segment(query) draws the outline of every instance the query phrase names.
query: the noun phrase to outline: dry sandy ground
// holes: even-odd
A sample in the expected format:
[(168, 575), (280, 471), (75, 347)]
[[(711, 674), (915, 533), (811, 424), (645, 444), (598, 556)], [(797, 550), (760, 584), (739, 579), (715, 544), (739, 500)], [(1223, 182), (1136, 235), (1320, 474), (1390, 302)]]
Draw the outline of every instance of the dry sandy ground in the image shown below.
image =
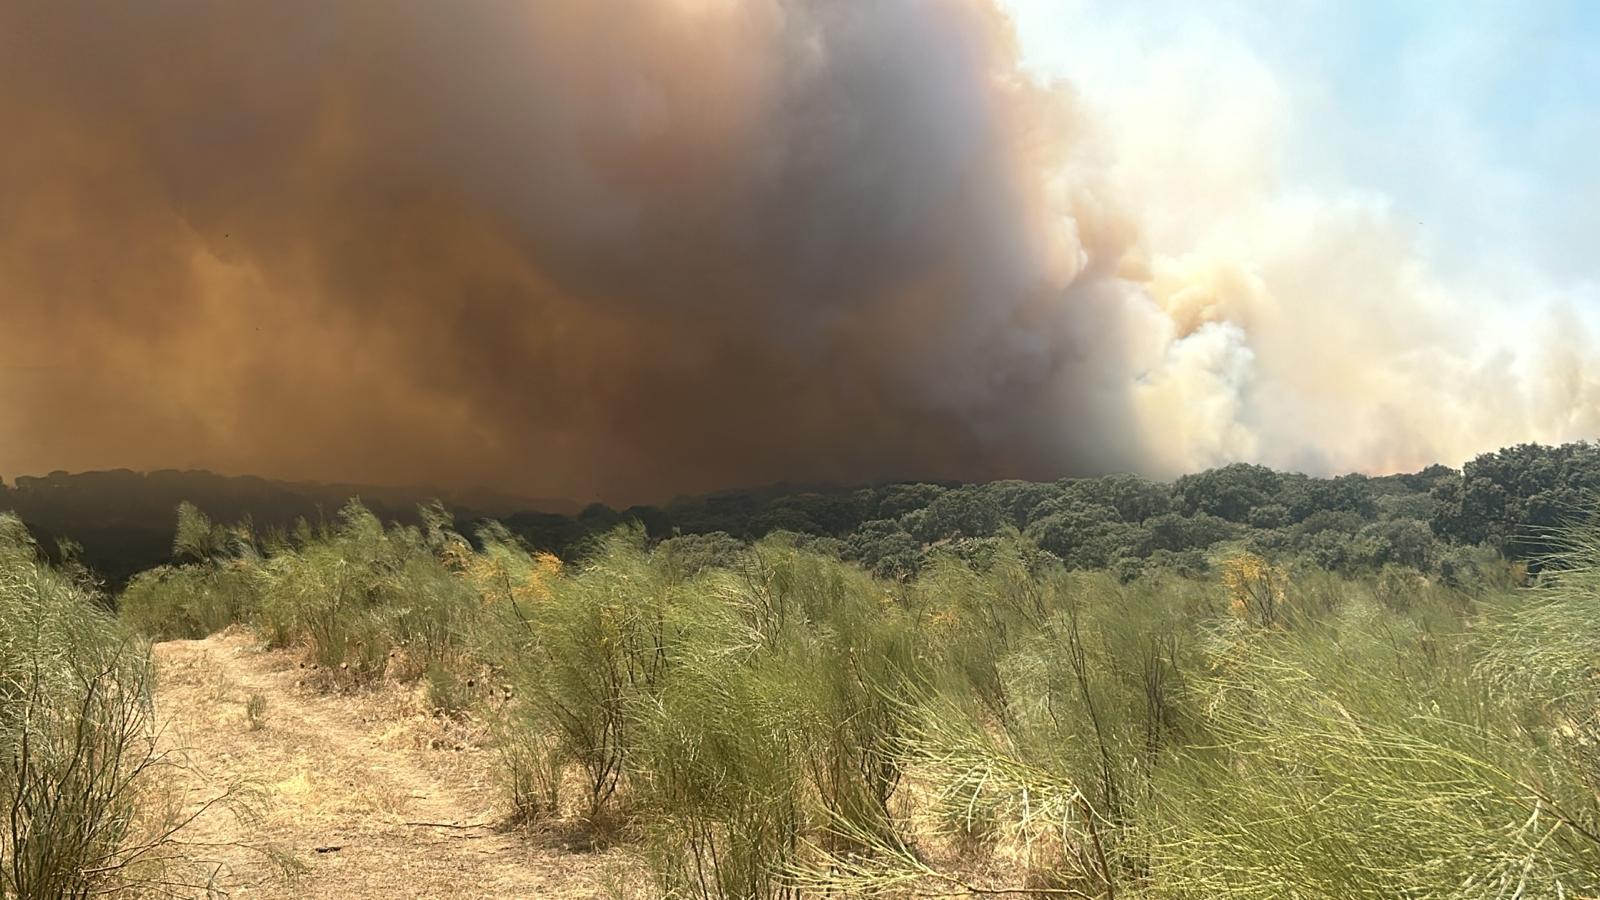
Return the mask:
[[(178, 802), (191, 812), (235, 784), (254, 811), (211, 807), (183, 832), (194, 857), (204, 860), (220, 891), (241, 898), (327, 897), (332, 898), (608, 898), (637, 868), (624, 851), (587, 852), (558, 829), (535, 835), (502, 829), (493, 775), (494, 757), (473, 728), (427, 714), (415, 692), (393, 685), (354, 694), (319, 692), (306, 683), (315, 678), (289, 653), (263, 651), (252, 636), (235, 630), (203, 640), (165, 642), (154, 648), (159, 668), (157, 707), (170, 746), (181, 748), (188, 767), (180, 780)], [(252, 696), (265, 699), (253, 721), (248, 711)]]

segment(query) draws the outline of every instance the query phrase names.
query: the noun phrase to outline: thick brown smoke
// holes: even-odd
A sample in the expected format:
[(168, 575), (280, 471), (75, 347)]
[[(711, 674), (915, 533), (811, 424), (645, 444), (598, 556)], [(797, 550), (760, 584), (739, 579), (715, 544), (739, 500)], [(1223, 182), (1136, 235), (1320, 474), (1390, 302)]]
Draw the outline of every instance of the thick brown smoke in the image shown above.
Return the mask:
[(1133, 73), (1133, 92), (1096, 107), (1021, 74), (1012, 29), (991, 0), (605, 0), (445, 3), (433, 0), (22, 2), (0, 13), (0, 473), (177, 466), (327, 480), (496, 486), (533, 495), (651, 501), (676, 492), (786, 480), (1037, 477), (1129, 468), (1161, 476), (1242, 458), (1319, 472), (1413, 468), (1518, 441), (1600, 437), (1600, 364), (1583, 321), (1565, 300), (1512, 315), (1436, 276), (1383, 200), (1284, 192), (1277, 169), (1286, 98), (1265, 70), (1215, 80), (1182, 64)]
[(1007, 23), (988, 6), (955, 0), (440, 3), (424, 0), (247, 4), (150, 0), (135, 4), (15, 3), (0, 14), (0, 289), (0, 461), (14, 473), (60, 468), (191, 465), (293, 477), (498, 484), (533, 493), (630, 499), (778, 479), (1039, 476), (1117, 465), (1136, 450), (1114, 335), (1126, 229), (1070, 171), (1090, 168), (1070, 100), (1019, 77)]

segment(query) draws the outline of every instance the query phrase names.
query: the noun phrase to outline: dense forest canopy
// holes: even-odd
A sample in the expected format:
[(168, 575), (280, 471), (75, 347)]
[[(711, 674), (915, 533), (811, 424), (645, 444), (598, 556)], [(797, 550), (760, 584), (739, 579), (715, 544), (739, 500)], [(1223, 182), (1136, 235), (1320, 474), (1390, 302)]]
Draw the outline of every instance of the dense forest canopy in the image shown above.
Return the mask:
[[(1007, 480), (976, 484), (898, 483), (855, 487), (783, 485), (681, 497), (661, 505), (616, 510), (599, 503), (558, 511), (517, 510), (516, 499), (484, 493), (441, 498), (458, 522), (495, 518), (532, 547), (573, 558), (597, 536), (630, 521), (690, 560), (717, 561), (747, 542), (775, 532), (793, 532), (814, 548), (860, 563), (879, 575), (903, 577), (917, 572), (933, 547), (982, 555), (1000, 535), (1014, 529), (1071, 568), (1110, 568), (1129, 578), (1148, 568), (1204, 569), (1207, 549), (1231, 540), (1266, 556), (1297, 555), (1327, 569), (1349, 572), (1399, 564), (1450, 577), (1478, 545), (1533, 564), (1550, 549), (1545, 531), (1580, 513), (1585, 499), (1600, 491), (1600, 447), (1590, 442), (1553, 446), (1525, 444), (1478, 456), (1459, 470), (1437, 465), (1409, 474), (1317, 478), (1240, 463), (1191, 474), (1167, 484), (1128, 474), (1038, 482)], [(435, 497), (424, 490), (294, 484), (193, 472), (104, 472), (17, 479), (11, 487), (0, 483), (0, 510), (14, 510), (46, 545), (59, 542), (104, 578), (118, 584), (137, 571), (165, 562), (171, 555), (173, 509), (189, 500), (218, 521), (246, 521), (265, 531), (290, 529), (297, 520), (326, 521), (350, 496), (358, 496), (382, 518), (416, 522), (416, 504)]]

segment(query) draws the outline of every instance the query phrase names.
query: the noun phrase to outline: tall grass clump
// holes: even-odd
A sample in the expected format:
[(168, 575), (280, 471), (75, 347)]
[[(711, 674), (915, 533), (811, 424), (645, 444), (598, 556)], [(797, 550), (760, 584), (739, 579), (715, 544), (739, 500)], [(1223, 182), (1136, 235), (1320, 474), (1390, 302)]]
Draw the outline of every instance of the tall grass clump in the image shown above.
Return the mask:
[(544, 584), (539, 579), (539, 563), (529, 556), (519, 560), (503, 543), (495, 544), (504, 573), (505, 594), (491, 604), (494, 638), (516, 697), (511, 714), (531, 733), (525, 745), (544, 747), (539, 756), (558, 753), (578, 766), (585, 815), (596, 824), (607, 815), (627, 780), (633, 733), (641, 708), (653, 698), (668, 663), (666, 628), (672, 585), (649, 561), (641, 531), (620, 531), (603, 541), (573, 575)]
[(261, 541), (247, 523), (229, 527), (216, 525), (188, 503), (179, 507), (174, 547), (175, 563), (138, 574), (118, 598), (121, 618), (138, 631), (156, 639), (204, 637), (237, 622), (255, 627), (271, 646), (303, 649), (314, 664), (357, 684), (387, 674), (408, 680), (427, 676), (436, 696), (450, 706), (461, 702), (452, 680), (484, 662), (477, 653), (483, 596), (472, 579), (463, 577), (479, 558), (455, 531), (447, 513), (437, 504), (420, 508), (421, 526), (386, 526), (358, 501), (350, 501), (331, 524), (314, 527), (302, 522), (289, 534)]
[[(1195, 665), (1188, 616), (1217, 605), (1206, 593), (1174, 588), (1165, 576), (1124, 583), (1109, 573), (1077, 573), (1026, 561), (1025, 548), (1011, 546), (980, 566), (945, 558), (930, 568), (919, 586), (932, 627), (923, 640), (948, 651), (931, 684), (903, 706), (903, 766), (915, 773), (926, 794), (924, 836), (960, 847), (971, 871), (939, 870), (904, 839), (869, 841), (870, 852), (849, 857), (830, 853), (818, 884), (871, 895), (909, 889), (964, 892), (1015, 891), (1050, 896), (1098, 897), (1125, 894), (1146, 880), (1151, 859), (1140, 828), (1157, 773), (1185, 736), (1184, 691)], [(997, 881), (976, 878), (977, 861), (987, 854), (1012, 874)]]
[(385, 526), (357, 501), (342, 509), (334, 526), (303, 534), (298, 542), (266, 557), (254, 569), (260, 596), (255, 622), (273, 646), (303, 646), (316, 664), (345, 674), (357, 683), (388, 673), (404, 678), (417, 678), (435, 667), (453, 670), (469, 665), (481, 603), (468, 582), (458, 576), (452, 561), (461, 556), (463, 540), (450, 531), (441, 512), (425, 517), (424, 527)]
[(202, 638), (233, 624), (250, 620), (258, 605), (259, 583), (254, 571), (261, 554), (248, 523), (227, 527), (214, 524), (192, 504), (184, 503), (178, 509), (173, 552), (175, 563), (136, 574), (118, 597), (117, 608), (122, 620), (138, 632), (157, 640)]
[(797, 763), (807, 732), (803, 705), (792, 701), (798, 688), (793, 671), (781, 665), (764, 666), (716, 650), (727, 645), (708, 641), (720, 627), (738, 628), (733, 621), (716, 622), (713, 610), (698, 610), (711, 619), (688, 626), (696, 633), (679, 646), (678, 668), (656, 702), (642, 718), (634, 771), (635, 808), (644, 820), (647, 852), (662, 896), (776, 898), (790, 895), (784, 878), (806, 832), (808, 810), (801, 800), (803, 777)]
[(623, 528), (597, 543), (580, 563), (558, 570), (492, 535), (484, 536), (484, 555), (496, 560), (476, 577), (486, 585), (491, 634), (514, 695), (502, 715), (502, 747), (514, 801), (522, 815), (549, 815), (559, 803), (554, 767), (569, 765), (578, 813), (599, 831), (634, 834), (642, 840), (664, 896), (786, 898), (799, 889), (794, 873), (815, 846), (835, 847), (841, 839), (835, 821), (877, 837), (893, 832), (893, 802), (904, 773), (897, 697), (920, 675), (913, 619), (890, 588), (856, 568), (774, 538), (742, 552), (724, 567), (686, 567), (669, 551), (652, 550), (640, 530)]
[(108, 614), (92, 586), (55, 569), (44, 561), (23, 525), (13, 516), (0, 514), (0, 812), (0, 896), (80, 898), (174, 885), (173, 825), (149, 814), (153, 793), (160, 787), (166, 762), (157, 745), (150, 701), (151, 667), (145, 646), (129, 638)]
[(894, 800), (901, 787), (907, 758), (901, 708), (923, 677), (912, 617), (887, 585), (839, 561), (803, 550), (780, 538), (761, 542), (727, 570), (702, 573), (679, 585), (667, 618), (669, 667), (640, 719), (633, 781), (661, 891), (667, 896), (781, 898), (802, 895), (801, 869), (824, 854), (866, 852), (878, 841), (896, 841)]
[[(1019, 568), (1002, 554), (985, 567), (936, 560), (917, 587), (937, 645), (950, 653), (936, 689), (910, 701), (901, 730), (906, 766), (926, 792), (926, 821), (902, 817), (893, 835), (861, 842), (866, 852), (828, 853), (805, 867), (802, 882), (817, 889), (876, 896), (1010, 893), (1081, 898), (1591, 897), (1600, 883), (1600, 795), (1595, 786), (1593, 663), (1600, 540), (1582, 534), (1537, 589), (1516, 595), (1439, 584), (1397, 568), (1352, 580), (1244, 555), (1221, 560), (1215, 585), (1147, 576), (1122, 585), (1108, 575)], [(927, 851), (941, 832), (962, 850), (955, 859)]]
[(1282, 593), (1288, 615), (1271, 622), (1242, 611), (1203, 630), (1204, 674), (1190, 689), (1200, 733), (1159, 773), (1146, 825), (1153, 861), (1149, 894), (1161, 897), (1562, 897), (1591, 895), (1600, 881), (1600, 831), (1592, 761), (1554, 713), (1588, 670), (1546, 662), (1545, 652), (1577, 644), (1558, 638), (1551, 626), (1593, 604), (1595, 584), (1573, 564), (1564, 588), (1557, 578), (1532, 591), (1464, 592), (1393, 568), (1355, 581), (1335, 582), (1315, 573), (1302, 573)]
[(118, 598), (118, 612), (123, 621), (133, 630), (157, 640), (204, 638), (233, 624), (250, 621), (258, 590), (258, 583), (249, 564), (232, 561), (214, 566), (165, 566), (142, 572), (132, 578)]

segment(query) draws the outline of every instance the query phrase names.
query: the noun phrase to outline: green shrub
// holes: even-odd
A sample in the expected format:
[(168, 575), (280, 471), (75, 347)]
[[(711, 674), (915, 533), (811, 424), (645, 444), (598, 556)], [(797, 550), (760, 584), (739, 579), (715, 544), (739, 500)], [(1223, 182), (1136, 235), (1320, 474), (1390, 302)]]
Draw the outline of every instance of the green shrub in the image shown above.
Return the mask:
[(467, 667), (482, 604), (471, 585), (452, 570), (440, 542), (451, 538), (399, 526), (387, 529), (358, 502), (341, 511), (337, 528), (274, 554), (254, 568), (260, 594), (256, 622), (273, 646), (306, 645), (316, 663), (360, 681), (381, 676), (396, 662), (394, 674), (415, 679), (433, 666)]
[(141, 807), (144, 795), (161, 783), (166, 758), (157, 749), (149, 696), (151, 670), (146, 648), (122, 633), (91, 586), (48, 566), (17, 518), (0, 514), (0, 757), (0, 877), (0, 897), (85, 897), (163, 882), (183, 886), (166, 868), (176, 860), (171, 833)]
[(1293, 632), (1242, 634), (1216, 645), (1201, 705), (1211, 740), (1194, 747), (1161, 776), (1147, 822), (1163, 897), (1408, 896), (1425, 887), (1428, 896), (1577, 896), (1592, 892), (1600, 879), (1600, 845), (1588, 834), (1599, 810), (1578, 760), (1530, 742), (1519, 725), (1519, 700), (1474, 677), (1471, 645), (1461, 636), (1434, 633), (1366, 598), (1351, 601), (1328, 622)]
[(202, 638), (222, 630), (230, 625), (250, 621), (257, 606), (257, 579), (245, 563), (234, 561), (218, 565), (165, 566), (143, 572), (133, 578), (118, 597), (118, 612), (123, 621), (136, 631), (157, 640)]
[(559, 738), (563, 754), (582, 769), (588, 816), (598, 818), (626, 780), (631, 735), (642, 701), (652, 695), (667, 665), (667, 611), (674, 581), (663, 567), (651, 564), (641, 531), (623, 529), (605, 541), (575, 576), (561, 579), (531, 608), (512, 601), (497, 606), (497, 640), (512, 653), (504, 662), (521, 701), (528, 704), (532, 726)]

